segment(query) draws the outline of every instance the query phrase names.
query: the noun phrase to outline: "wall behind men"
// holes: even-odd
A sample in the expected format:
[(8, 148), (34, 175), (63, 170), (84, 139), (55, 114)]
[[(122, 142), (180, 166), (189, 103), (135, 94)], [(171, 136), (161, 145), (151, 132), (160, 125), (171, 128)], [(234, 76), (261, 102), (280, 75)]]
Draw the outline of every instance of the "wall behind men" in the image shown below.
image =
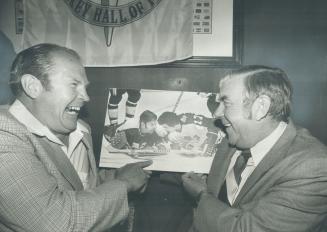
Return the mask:
[(244, 64), (254, 64), (258, 63), (280, 67), (286, 71), (290, 78), (294, 88), (293, 103), (293, 118), (295, 122), (307, 128), (316, 136), (327, 145), (327, 122), (326, 118), (327, 112), (327, 19), (327, 1), (321, 0), (299, 0), (295, 1), (291, 0), (276, 0), (272, 1), (266, 0), (246, 0), (244, 6)]
[[(293, 113), (293, 118), (295, 122), (307, 128), (327, 145), (327, 122), (326, 118), (327, 110), (327, 1), (323, 0), (247, 0), (243, 0), (244, 38), (243, 64), (259, 64), (280, 67), (287, 72), (294, 86)], [(91, 101), (87, 106), (88, 120), (92, 124), (95, 149), (97, 156), (100, 151), (102, 128), (104, 121), (107, 96), (106, 88), (115, 87), (162, 89), (204, 91), (212, 92), (216, 91), (219, 80), (225, 73), (227, 69), (215, 68), (180, 68), (134, 67), (132, 68), (87, 68), (87, 73), (91, 83), (90, 89)]]

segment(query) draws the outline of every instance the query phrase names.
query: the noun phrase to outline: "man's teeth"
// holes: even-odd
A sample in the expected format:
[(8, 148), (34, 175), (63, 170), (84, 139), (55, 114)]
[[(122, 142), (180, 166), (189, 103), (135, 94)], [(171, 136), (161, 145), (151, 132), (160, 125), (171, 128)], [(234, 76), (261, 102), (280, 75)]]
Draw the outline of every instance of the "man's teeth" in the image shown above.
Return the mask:
[(80, 107), (76, 106), (69, 106), (68, 109), (68, 113), (72, 114), (76, 114), (79, 113), (80, 109)]

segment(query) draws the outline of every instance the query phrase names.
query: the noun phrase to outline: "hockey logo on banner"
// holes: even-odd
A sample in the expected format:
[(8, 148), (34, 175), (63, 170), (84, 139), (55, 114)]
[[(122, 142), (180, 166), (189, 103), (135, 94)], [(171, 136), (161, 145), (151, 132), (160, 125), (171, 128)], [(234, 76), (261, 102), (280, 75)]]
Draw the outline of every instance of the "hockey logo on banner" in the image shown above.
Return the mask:
[(114, 29), (116, 27), (120, 27), (138, 20), (142, 18), (150, 12), (159, 4), (161, 0), (137, 0), (131, 1), (126, 4), (119, 5), (119, 0), (115, 0), (115, 5), (110, 5), (110, 0), (101, 0), (101, 4), (96, 3), (92, 1), (74, 0), (65, 0), (65, 2), (70, 9), (73, 14), (80, 19), (90, 24), (102, 27), (104, 27), (104, 33), (106, 44), (108, 47), (111, 45)]

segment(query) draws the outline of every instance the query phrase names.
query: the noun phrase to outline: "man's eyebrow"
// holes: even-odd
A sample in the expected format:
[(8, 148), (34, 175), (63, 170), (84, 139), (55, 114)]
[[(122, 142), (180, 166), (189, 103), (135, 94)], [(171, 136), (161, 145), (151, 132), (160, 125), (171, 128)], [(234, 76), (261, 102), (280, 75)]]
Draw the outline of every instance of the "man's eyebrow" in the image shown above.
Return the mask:
[(88, 86), (90, 84), (89, 81), (85, 81), (85, 82), (80, 80), (76, 78), (74, 78), (71, 80), (79, 84), (85, 84), (83, 85)]

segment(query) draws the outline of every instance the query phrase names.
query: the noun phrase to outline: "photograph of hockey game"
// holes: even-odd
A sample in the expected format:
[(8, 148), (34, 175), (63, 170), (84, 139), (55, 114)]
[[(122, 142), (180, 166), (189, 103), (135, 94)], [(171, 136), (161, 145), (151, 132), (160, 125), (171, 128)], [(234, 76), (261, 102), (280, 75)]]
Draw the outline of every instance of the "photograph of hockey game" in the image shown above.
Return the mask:
[(224, 133), (214, 124), (215, 120), (212, 116), (210, 109), (214, 109), (218, 103), (215, 94), (209, 93), (140, 89), (123, 89), (111, 88), (109, 93), (100, 159), (100, 166), (118, 168), (128, 163), (151, 159), (153, 163), (148, 169), (153, 170), (164, 171), (183, 172), (192, 171), (200, 173), (208, 173), (212, 160), (217, 148), (216, 147), (224, 137)]

